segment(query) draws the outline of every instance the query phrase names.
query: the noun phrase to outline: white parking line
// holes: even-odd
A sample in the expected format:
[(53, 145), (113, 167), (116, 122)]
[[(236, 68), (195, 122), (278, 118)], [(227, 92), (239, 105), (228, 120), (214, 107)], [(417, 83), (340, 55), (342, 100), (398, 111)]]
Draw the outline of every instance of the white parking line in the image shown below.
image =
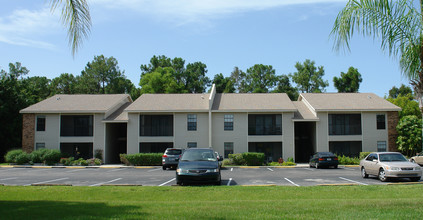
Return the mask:
[(269, 170), (273, 172), (274, 171), (270, 168), (266, 168)]
[(363, 185), (369, 185), (361, 182), (356, 181), (341, 177), (338, 178), (351, 182), (356, 183)]
[(156, 168), (158, 169), (153, 169), (146, 172), (151, 172), (159, 170), (162, 170), (162, 168)]
[[(48, 183), (52, 182), (59, 181), (67, 179), (70, 179), (68, 178), (59, 178), (61, 179), (57, 179), (45, 181), (41, 182), (33, 183), (32, 184), (41, 184)], [(31, 185), (31, 184), (27, 184), (27, 186), (30, 185)]]
[(97, 183), (98, 184), (88, 185), (91, 186), (98, 186), (99, 185), (111, 183), (122, 179), (123, 178), (119, 178), (105, 182)]
[(8, 180), (17, 179), (19, 177), (10, 177), (12, 178), (8, 178), (0, 179), (0, 181)]
[(308, 168), (304, 168), (305, 170), (314, 171), (316, 170), (314, 169)]
[(233, 169), (232, 167), (230, 171), (231, 171), (232, 173)]
[(298, 187), (301, 186), (297, 184), (287, 178), (284, 178), (285, 180)]
[(177, 178), (174, 178), (170, 180), (159, 185), (159, 186), (163, 186), (175, 180)]
[(230, 186), (232, 179), (233, 178), (229, 178), (229, 180), (227, 184), (227, 186)]

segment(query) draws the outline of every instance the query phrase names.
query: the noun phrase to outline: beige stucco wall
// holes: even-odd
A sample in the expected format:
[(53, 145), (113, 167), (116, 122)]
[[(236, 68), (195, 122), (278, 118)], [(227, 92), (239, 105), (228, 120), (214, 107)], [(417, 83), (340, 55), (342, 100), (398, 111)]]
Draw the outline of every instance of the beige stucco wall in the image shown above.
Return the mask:
[[(329, 141), (362, 141), (362, 151), (377, 151), (377, 141), (386, 141), (388, 146), (388, 135), (387, 116), (387, 112), (345, 112), (345, 114), (361, 114), (362, 128), (362, 135), (332, 135), (328, 135), (328, 112), (320, 112), (316, 114), (320, 120), (317, 124), (317, 151), (329, 151)], [(382, 130), (377, 130), (377, 122), (376, 115), (385, 113), (386, 129)]]
[[(174, 113), (174, 147), (181, 148), (187, 148), (187, 142), (197, 142), (197, 148), (209, 148), (209, 140), (208, 142), (209, 134), (208, 113)], [(187, 126), (187, 114), (197, 114), (197, 131), (188, 131)]]
[(104, 150), (102, 151), (105, 152), (105, 137), (106, 139), (105, 130), (106, 124), (101, 121), (105, 118), (104, 116), (106, 115), (102, 114), (94, 114), (94, 122), (93, 141), (93, 154), (97, 148), (98, 149)]
[[(234, 153), (248, 152), (248, 117), (247, 113), (222, 113), (212, 112), (212, 145), (215, 150), (219, 152), (220, 155), (224, 155), (224, 142), (233, 142), (234, 149)], [(234, 127), (233, 131), (224, 131), (224, 114), (230, 114), (234, 115)]]
[[(60, 149), (60, 118), (59, 114), (36, 114), (35, 117), (35, 136), (34, 151), (35, 149), (36, 143), (45, 143), (45, 147), (49, 149)], [(46, 122), (45, 131), (36, 131), (37, 116), (45, 116)]]
[[(377, 142), (380, 141), (384, 141), (386, 142), (387, 150), (388, 148), (388, 135), (387, 116), (387, 112), (363, 112), (362, 115), (362, 130), (363, 138), (362, 147), (362, 151), (365, 152), (377, 151)], [(380, 114), (384, 114), (385, 116), (385, 129), (381, 130), (377, 130), (377, 115)]]
[(318, 111), (317, 116), (319, 119), (320, 120), (316, 122), (316, 128), (317, 132), (316, 143), (317, 143), (316, 148), (316, 152), (322, 152), (329, 151), (328, 134), (328, 113), (326, 112), (319, 112)]
[(294, 113), (283, 113), (282, 118), (282, 131), (283, 137), (282, 136), (283, 144), (282, 142), (283, 151), (283, 159), (286, 161), (289, 157), (294, 158), (294, 162), (295, 160), (295, 145), (294, 140), (295, 142), (294, 129), (294, 123), (292, 120), (293, 116), (294, 118)]
[(128, 117), (127, 132), (127, 154), (132, 154), (139, 153), (139, 113), (128, 113)]

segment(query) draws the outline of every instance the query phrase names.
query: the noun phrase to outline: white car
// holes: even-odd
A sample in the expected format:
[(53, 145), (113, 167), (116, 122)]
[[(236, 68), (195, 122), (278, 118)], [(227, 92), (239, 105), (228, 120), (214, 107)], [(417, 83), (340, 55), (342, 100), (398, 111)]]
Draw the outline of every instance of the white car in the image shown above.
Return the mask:
[(410, 158), (410, 162), (416, 163), (420, 165), (421, 166), (423, 166), (423, 153), (421, 153), (418, 155)]
[(422, 171), (420, 166), (407, 160), (401, 153), (393, 152), (375, 152), (368, 155), (367, 157), (360, 161), (361, 176), (366, 179), (369, 175), (373, 175), (378, 177), (380, 181), (384, 182), (392, 178), (410, 178), (411, 181), (419, 181), (422, 175)]

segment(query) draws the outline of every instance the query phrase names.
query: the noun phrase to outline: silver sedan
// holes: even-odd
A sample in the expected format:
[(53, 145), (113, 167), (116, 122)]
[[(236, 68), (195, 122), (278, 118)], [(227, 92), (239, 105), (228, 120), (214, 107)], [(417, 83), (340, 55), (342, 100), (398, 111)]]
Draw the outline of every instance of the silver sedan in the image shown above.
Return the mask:
[(414, 163), (409, 162), (401, 153), (393, 152), (375, 152), (368, 155), (367, 157), (360, 161), (361, 176), (366, 179), (370, 175), (374, 175), (378, 177), (380, 181), (384, 182), (392, 178), (409, 178), (413, 181), (419, 181), (422, 175), (422, 171), (420, 166)]

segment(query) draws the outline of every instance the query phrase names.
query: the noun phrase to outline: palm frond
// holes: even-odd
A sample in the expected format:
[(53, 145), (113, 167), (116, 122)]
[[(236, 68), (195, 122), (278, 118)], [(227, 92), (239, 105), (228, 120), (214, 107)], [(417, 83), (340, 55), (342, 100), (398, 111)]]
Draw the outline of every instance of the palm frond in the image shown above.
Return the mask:
[(71, 47), (73, 57), (75, 54), (81, 45), (82, 45), (83, 39), (88, 37), (91, 27), (91, 19), (88, 4), (86, 0), (51, 0), (50, 2), (51, 10), (53, 11), (60, 5), (62, 5), (61, 18), (62, 24), (68, 28), (68, 36), (69, 44)]
[(412, 2), (408, 0), (388, 1), (390, 0), (350, 0), (342, 11), (338, 15), (336, 19), (332, 30), (330, 36), (334, 38), (334, 50), (339, 51), (346, 48), (350, 51), (349, 43), (354, 33), (357, 32), (365, 37), (369, 36), (381, 41), (381, 50), (389, 52), (389, 55), (400, 59), (400, 64), (402, 72), (408, 78), (413, 80), (421, 69), (420, 59), (421, 47), (415, 45), (421, 45), (421, 38), (423, 24), (422, 19), (422, 15), (412, 6)]

